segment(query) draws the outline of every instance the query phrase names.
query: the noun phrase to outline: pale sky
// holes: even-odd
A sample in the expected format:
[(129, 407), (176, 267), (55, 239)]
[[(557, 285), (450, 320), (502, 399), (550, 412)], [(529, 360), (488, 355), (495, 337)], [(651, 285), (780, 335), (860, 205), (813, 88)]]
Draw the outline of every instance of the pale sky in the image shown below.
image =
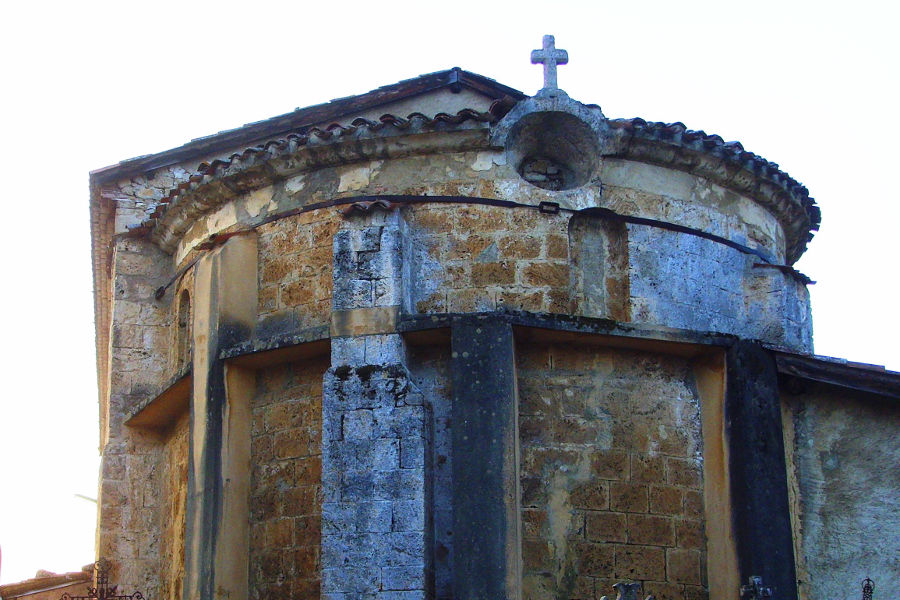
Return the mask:
[(39, 569), (74, 571), (93, 560), (95, 505), (74, 495), (96, 496), (98, 441), (88, 207), (88, 172), (130, 157), (166, 150), (194, 138), (433, 71), (459, 66), (532, 94), (541, 86), (541, 68), (529, 64), (529, 53), (551, 32), (571, 60), (559, 69), (559, 86), (581, 102), (599, 104), (608, 118), (633, 117), (672, 122), (718, 134), (774, 162), (808, 187), (823, 210), (822, 229), (797, 267), (819, 283), (811, 286), (816, 352), (900, 369), (897, 267), (900, 201), (894, 164), (900, 132), (898, 4), (886, 2), (726, 2), (538, 2), (360, 3), (186, 2), (119, 2), (16, 2), (6, 6), (0, 27), (3, 203), (7, 216), (1, 243), (8, 339), (1, 349), (7, 382), (0, 404), (0, 584), (29, 578)]

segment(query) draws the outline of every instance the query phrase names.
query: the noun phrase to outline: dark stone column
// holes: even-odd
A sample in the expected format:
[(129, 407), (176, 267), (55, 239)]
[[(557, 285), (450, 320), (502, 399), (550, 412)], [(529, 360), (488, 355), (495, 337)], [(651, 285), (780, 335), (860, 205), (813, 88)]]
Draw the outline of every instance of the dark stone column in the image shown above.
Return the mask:
[(731, 492), (739, 572), (742, 584), (752, 575), (761, 576), (767, 586), (773, 587), (776, 600), (791, 600), (797, 597), (796, 577), (780, 406), (776, 366), (772, 355), (755, 343), (740, 341), (729, 349), (727, 355), (727, 379), (725, 412), (726, 432), (729, 447)]
[(452, 414), (453, 586), (454, 598), (458, 600), (516, 599), (520, 597), (520, 560), (521, 544), (519, 508), (518, 412), (513, 332), (510, 323), (495, 317), (477, 318), (460, 318), (453, 322), (451, 336), (453, 401)]

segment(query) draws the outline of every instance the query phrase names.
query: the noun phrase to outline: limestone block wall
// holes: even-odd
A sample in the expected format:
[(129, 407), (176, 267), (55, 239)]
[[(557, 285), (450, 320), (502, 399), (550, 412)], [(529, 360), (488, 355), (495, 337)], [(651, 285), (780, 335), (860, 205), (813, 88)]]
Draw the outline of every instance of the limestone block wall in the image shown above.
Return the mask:
[[(573, 344), (545, 346), (517, 343), (520, 444), (520, 468), (523, 575), (523, 598), (534, 600), (558, 598), (591, 599), (613, 594), (612, 584), (623, 579), (643, 581), (645, 593), (664, 599), (707, 598), (705, 517), (700, 405), (693, 368), (686, 359), (649, 353)], [(408, 373), (430, 415), (430, 507), (427, 519), (432, 531), (434, 598), (453, 599), (453, 407), (450, 371), (450, 347), (439, 344), (408, 347)], [(381, 515), (371, 511), (358, 513), (356, 522), (372, 529), (360, 539), (381, 538), (387, 550), (391, 527), (390, 510)], [(387, 451), (378, 461), (390, 463), (393, 454)], [(359, 484), (355, 480), (347, 493), (355, 493)]]
[(861, 580), (868, 576), (876, 582), (876, 596), (888, 598), (900, 594), (900, 513), (897, 509), (897, 496), (900, 489), (900, 448), (896, 436), (900, 421), (900, 414), (894, 401), (850, 390), (818, 384), (798, 395), (785, 393), (788, 465), (789, 479), (794, 484), (796, 549), (801, 598), (839, 597), (858, 592)]
[(599, 178), (603, 185), (603, 201), (606, 206), (624, 214), (649, 217), (672, 223), (696, 228), (753, 247), (767, 250), (775, 260), (783, 261), (785, 244), (784, 231), (774, 216), (751, 199), (724, 188), (704, 178), (676, 170), (641, 162), (610, 158), (604, 158), (599, 169)]
[(258, 373), (256, 394), (252, 402), (253, 425), (251, 433), (250, 598), (261, 599), (276, 597), (318, 598), (320, 587), (321, 484), (322, 382), (328, 363), (326, 357), (266, 369)]
[[(583, 233), (571, 224), (592, 217), (571, 214), (541, 215), (534, 211), (470, 205), (419, 204), (402, 210), (410, 228), (415, 285), (404, 307), (408, 312), (461, 312), (503, 308), (585, 315), (734, 334), (808, 351), (811, 347), (808, 294), (790, 274), (774, 269), (753, 267), (764, 260), (703, 238), (643, 225), (629, 225), (625, 231), (598, 241), (606, 250), (578, 239)], [(314, 170), (246, 193), (198, 218), (180, 240), (174, 261), (180, 265), (195, 253), (193, 248), (213, 234), (249, 227), (267, 217), (313, 203), (367, 194), (457, 195), (503, 199), (534, 205), (547, 201), (575, 211), (604, 206), (619, 213), (697, 229), (757, 249), (776, 263), (784, 261), (785, 235), (775, 216), (751, 200), (692, 174), (642, 163), (610, 158), (601, 158), (597, 178), (577, 189), (553, 192), (528, 184), (508, 164), (503, 151), (472, 151), (368, 161)], [(260, 227), (259, 313), (262, 333), (324, 324), (330, 297), (328, 243), (341, 221), (340, 209), (332, 207), (278, 220)], [(572, 271), (573, 263), (600, 260), (601, 266)]]
[(687, 361), (658, 355), (587, 346), (555, 345), (543, 347), (517, 345), (519, 388), (523, 540), (523, 597), (531, 599), (566, 598), (593, 598), (612, 593), (611, 585), (620, 579), (643, 581), (645, 593), (660, 598), (707, 598), (699, 397)]
[[(757, 258), (687, 233), (600, 219), (589, 212), (544, 214), (532, 209), (463, 204), (421, 203), (347, 219), (343, 207), (321, 208), (258, 226), (256, 338), (272, 338), (304, 328), (333, 326), (332, 311), (356, 314), (358, 326), (386, 328), (364, 338), (332, 330), (333, 356), (260, 371), (252, 404), (251, 461), (250, 596), (318, 596), (320, 588), (344, 599), (375, 588), (425, 598), (433, 575), (435, 597), (451, 597), (453, 555), (449, 347), (406, 348), (400, 336), (389, 331), (397, 311), (409, 314), (462, 313), (507, 309), (608, 318), (618, 321), (736, 334), (802, 350), (812, 349), (806, 288), (781, 270), (756, 267)], [(692, 175), (642, 163), (603, 158), (593, 181), (580, 188), (556, 193), (525, 183), (501, 151), (481, 150), (367, 161), (317, 169), (252, 188), (220, 205), (210, 193), (169, 256), (148, 241), (120, 238), (115, 246), (110, 376), (101, 489), (100, 553), (122, 567), (115, 575), (125, 588), (175, 597), (184, 558), (178, 554), (181, 469), (187, 452), (183, 422), (164, 435), (123, 426), (123, 417), (158, 392), (188, 363), (180, 349), (183, 291), (192, 288), (191, 269), (159, 300), (152, 293), (202, 252), (211, 235), (253, 228), (266, 218), (315, 203), (367, 194), (456, 195), (510, 200), (533, 205), (549, 201), (576, 212), (599, 207), (705, 231), (760, 250), (779, 263), (784, 257), (785, 237), (775, 217), (752, 201)], [(639, 579), (658, 598), (703, 598), (706, 590), (698, 395), (687, 363), (660, 355), (599, 349), (521, 346), (519, 354), (522, 496), (526, 598), (600, 597), (617, 578)], [(120, 183), (116, 230), (141, 221), (150, 207), (191, 170), (183, 165), (164, 169), (154, 177)], [(377, 405), (348, 406), (345, 400), (365, 392), (377, 395)], [(353, 579), (340, 569), (348, 558), (361, 562)], [(322, 481), (323, 462), (331, 465), (329, 481)]]
[(159, 591), (160, 597), (170, 600), (181, 600), (185, 565), (184, 559), (185, 525), (187, 493), (188, 461), (190, 446), (190, 415), (186, 411), (176, 422), (166, 436), (160, 464), (161, 478), (160, 527), (160, 558)]
[[(117, 242), (114, 260), (113, 310), (111, 332), (110, 397), (128, 398), (132, 402), (156, 391), (169, 373), (169, 346), (172, 318), (171, 296), (158, 301), (154, 296), (155, 290), (166, 282), (171, 273), (171, 263), (164, 254), (151, 244), (142, 240), (122, 239)], [(110, 417), (124, 417), (124, 411), (110, 411)], [(134, 407), (129, 404), (121, 408), (130, 409)]]
[(506, 308), (538, 312), (565, 313), (570, 312), (567, 218), (559, 215), (548, 217), (534, 211), (502, 209), (475, 205), (422, 205), (405, 212), (411, 234), (412, 284), (409, 288), (409, 309), (415, 313), (476, 312)]
[(408, 311), (418, 313), (472, 312), (505, 309), (581, 315), (694, 330), (736, 334), (807, 351), (812, 349), (810, 310), (807, 289), (792, 276), (777, 269), (754, 267), (761, 259), (704, 238), (642, 225), (612, 225), (592, 216), (545, 215), (536, 211), (482, 206), (422, 205), (404, 210), (411, 234), (410, 258), (413, 284), (409, 288)]
[[(323, 465), (322, 592), (330, 599), (391, 597), (418, 600), (428, 599), (431, 567), (428, 517), (431, 480), (426, 454), (430, 446), (430, 417), (423, 396), (411, 381), (405, 344), (398, 333), (379, 332), (380, 316), (399, 309), (404, 273), (402, 267), (403, 223), (397, 214), (375, 213), (348, 221), (334, 239), (334, 311), (346, 318), (335, 321), (331, 347), (331, 363), (323, 385)], [(366, 329), (370, 335), (357, 335), (354, 323)], [(358, 321), (351, 315), (363, 315)]]
[(756, 267), (760, 258), (743, 254), (719, 243), (698, 237), (637, 225), (629, 225), (627, 234), (630, 293), (630, 314), (634, 322), (651, 323), (664, 323), (668, 326), (690, 330), (732, 333), (781, 344), (803, 351), (812, 351), (812, 341), (809, 298), (806, 288), (790, 275), (775, 269)]
[(157, 391), (167, 372), (171, 314), (170, 299), (156, 300), (153, 291), (171, 275), (170, 263), (158, 249), (147, 241), (119, 239), (114, 250), (112, 318), (110, 341), (110, 373), (106, 405), (101, 407), (101, 465), (98, 506), (101, 518), (97, 546), (98, 555), (105, 557), (114, 565), (111, 575), (125, 589), (140, 590), (147, 595), (156, 595), (159, 583), (160, 562), (161, 512), (165, 502), (162, 496), (165, 441), (159, 433), (124, 426), (125, 418), (142, 402)]
[(190, 177), (196, 164), (178, 164), (158, 169), (151, 174), (143, 175), (138, 175), (117, 182), (114, 186), (114, 194), (116, 198), (116, 211), (115, 228), (117, 232), (124, 232), (128, 226), (138, 224), (145, 219), (150, 210), (173, 188)]
[(323, 209), (276, 221), (259, 228), (259, 315), (259, 332), (261, 336), (293, 328), (304, 328), (327, 324), (330, 320), (332, 289), (332, 249), (333, 237), (340, 225), (340, 219), (334, 209)]
[(369, 194), (456, 195), (505, 199), (536, 205), (543, 201), (557, 202), (564, 207), (576, 210), (597, 206), (605, 206), (623, 214), (646, 217), (696, 228), (768, 251), (775, 260), (784, 261), (784, 232), (776, 217), (749, 198), (727, 190), (701, 177), (650, 164), (607, 157), (600, 159), (596, 177), (581, 188), (553, 192), (528, 184), (508, 165), (504, 151), (467, 151), (370, 161), (334, 167), (324, 167), (245, 194), (198, 218), (179, 243), (175, 258), (179, 262), (211, 234), (279, 212), (307, 204), (349, 196)]

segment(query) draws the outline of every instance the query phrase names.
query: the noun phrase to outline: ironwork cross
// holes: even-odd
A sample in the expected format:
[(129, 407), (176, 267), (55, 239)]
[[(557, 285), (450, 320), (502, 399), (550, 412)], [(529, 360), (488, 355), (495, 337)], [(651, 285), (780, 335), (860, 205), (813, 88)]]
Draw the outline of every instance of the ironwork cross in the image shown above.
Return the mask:
[(100, 558), (94, 565), (96, 576), (95, 581), (97, 586), (88, 586), (88, 594), (72, 596), (65, 592), (59, 600), (145, 600), (139, 591), (129, 595), (118, 593), (117, 586), (109, 584), (109, 573), (111, 569), (110, 563), (104, 558)]
[(742, 600), (759, 600), (770, 599), (774, 596), (772, 588), (765, 585), (761, 576), (750, 576), (748, 580), (748, 584), (740, 587), (740, 596)]
[(872, 600), (874, 591), (874, 581), (867, 577), (862, 583), (862, 600)]
[(555, 49), (555, 39), (553, 35), (543, 35), (543, 48), (531, 51), (531, 64), (543, 64), (544, 72), (544, 89), (558, 89), (557, 80), (557, 65), (563, 65), (568, 63), (568, 54), (566, 50)]

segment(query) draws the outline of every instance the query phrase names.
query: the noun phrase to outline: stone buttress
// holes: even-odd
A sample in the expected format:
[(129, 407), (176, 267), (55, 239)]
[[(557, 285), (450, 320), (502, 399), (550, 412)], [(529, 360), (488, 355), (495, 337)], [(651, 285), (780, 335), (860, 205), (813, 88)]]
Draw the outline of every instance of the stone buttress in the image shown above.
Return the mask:
[(426, 473), (430, 418), (422, 394), (417, 391), (408, 373), (405, 342), (395, 329), (403, 290), (401, 221), (397, 212), (354, 218), (334, 236), (333, 278), (334, 282), (331, 355), (332, 363), (325, 377), (323, 396), (322, 525), (322, 593), (328, 598), (399, 597), (412, 599), (430, 597), (429, 528), (428, 477)]

